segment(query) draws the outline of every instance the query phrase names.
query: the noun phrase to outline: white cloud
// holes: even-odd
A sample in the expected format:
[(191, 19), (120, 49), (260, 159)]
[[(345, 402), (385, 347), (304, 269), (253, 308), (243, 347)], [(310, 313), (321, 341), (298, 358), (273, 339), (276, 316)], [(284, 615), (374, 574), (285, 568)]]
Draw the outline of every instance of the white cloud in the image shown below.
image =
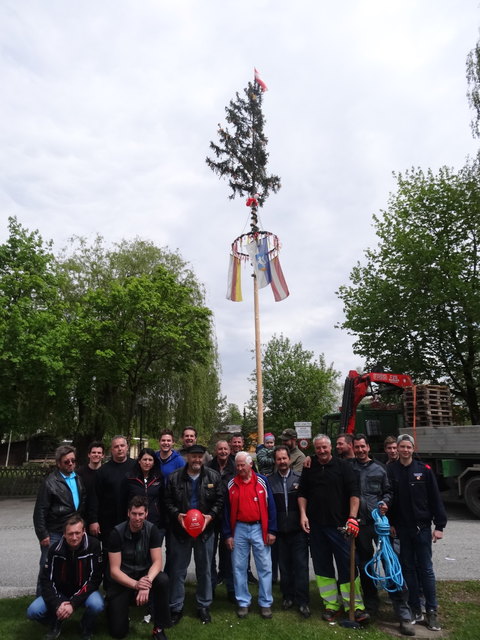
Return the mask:
[(370, 216), (385, 207), (394, 183), (390, 172), (417, 166), (436, 168), (443, 164), (458, 166), (477, 149), (469, 130), (470, 115), (466, 101), (465, 57), (478, 38), (478, 0), (463, 0), (461, 12), (452, 0), (399, 1), (353, 0), (336, 3), (243, 0), (241, 4), (227, 0), (157, 0), (66, 3), (61, 0), (5, 0), (0, 7), (0, 68), (3, 98), (0, 107), (0, 203), (4, 215), (17, 215), (25, 227), (38, 228), (60, 248), (72, 234), (91, 236), (98, 232), (111, 242), (138, 235), (179, 250), (205, 284), (208, 304), (213, 308), (228, 400), (243, 404), (249, 395), (247, 378), (253, 367), (253, 317), (249, 277), (244, 275), (245, 302), (237, 305), (224, 299), (230, 242), (248, 228), (248, 211), (243, 200), (227, 200), (228, 186), (209, 171), (204, 161), (227, 103), (252, 78), (253, 65), (260, 69), (269, 89), (264, 99), (271, 172), (281, 175), (283, 189), (268, 199), (261, 216), (264, 227), (278, 234), (283, 244), (281, 259), (292, 297), (275, 304), (270, 291), (261, 291), (262, 341), (281, 332), (324, 356), (345, 374), (362, 363), (352, 353), (352, 338), (333, 326), (342, 320), (341, 304), (334, 294), (366, 247), (375, 243)]

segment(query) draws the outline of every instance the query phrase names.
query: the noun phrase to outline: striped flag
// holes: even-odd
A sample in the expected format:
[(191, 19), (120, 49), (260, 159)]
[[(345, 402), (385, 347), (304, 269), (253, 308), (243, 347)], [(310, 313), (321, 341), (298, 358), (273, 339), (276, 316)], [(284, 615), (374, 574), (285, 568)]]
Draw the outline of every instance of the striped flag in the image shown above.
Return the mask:
[(231, 254), (230, 257), (226, 298), (232, 301), (242, 301), (241, 280), (241, 266), (239, 258)]
[(254, 76), (255, 82), (259, 85), (263, 92), (268, 90), (268, 88), (264, 81), (262, 79), (259, 72), (255, 67), (254, 70)]
[(268, 242), (267, 237), (263, 237), (258, 243), (254, 239), (252, 242), (248, 243), (246, 249), (250, 256), (257, 282), (258, 288), (264, 288), (271, 282), (270, 263), (268, 253)]
[(276, 302), (284, 300), (285, 298), (289, 296), (289, 290), (282, 271), (278, 255), (271, 260), (270, 261), (271, 285), (274, 296)]

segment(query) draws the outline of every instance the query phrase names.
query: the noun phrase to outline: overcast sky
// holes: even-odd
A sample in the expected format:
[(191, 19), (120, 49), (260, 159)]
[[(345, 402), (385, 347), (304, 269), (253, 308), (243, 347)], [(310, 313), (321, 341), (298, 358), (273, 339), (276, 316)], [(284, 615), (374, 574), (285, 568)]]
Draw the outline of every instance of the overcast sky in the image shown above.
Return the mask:
[(0, 242), (7, 236), (6, 217), (14, 214), (28, 229), (37, 229), (60, 250), (74, 233), (91, 239), (99, 232), (109, 243), (138, 236), (179, 251), (206, 287), (207, 304), (213, 311), (223, 374), (223, 393), (242, 408), (250, 393), (247, 378), (253, 369), (254, 326), (250, 277), (243, 271), (243, 304), (225, 300), (230, 242), (248, 229), (248, 210), (243, 199), (228, 200), (229, 187), (209, 170), (204, 160), (228, 102), (252, 80), (255, 65), (270, 89), (263, 100), (270, 156), (269, 170), (282, 178), (282, 190), (268, 199), (260, 215), (263, 228), (279, 235), (282, 245), (281, 262), (291, 295), (286, 301), (275, 303), (270, 289), (260, 291), (262, 343), (280, 332), (327, 359), (343, 376), (363, 362), (352, 353), (352, 337), (334, 326), (343, 320), (342, 306), (334, 291), (348, 280), (351, 268), (375, 242), (371, 216), (386, 206), (389, 193), (396, 187), (391, 173), (419, 166), (425, 169), (446, 165), (459, 168), (478, 146), (469, 133), (471, 116), (466, 99), (465, 59), (479, 37), (479, 0), (347, 0), (340, 2), (268, 0), (86, 0), (0, 0), (1, 87), (0, 116)]

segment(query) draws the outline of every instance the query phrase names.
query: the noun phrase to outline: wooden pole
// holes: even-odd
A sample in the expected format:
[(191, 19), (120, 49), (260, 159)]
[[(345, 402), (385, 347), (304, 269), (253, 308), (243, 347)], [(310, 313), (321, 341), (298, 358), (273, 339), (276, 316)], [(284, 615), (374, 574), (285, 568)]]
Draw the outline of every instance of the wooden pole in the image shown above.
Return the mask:
[(254, 308), (255, 330), (255, 348), (256, 370), (257, 396), (257, 444), (262, 444), (264, 437), (263, 410), (263, 393), (262, 370), (261, 348), (260, 329), (259, 300), (257, 279), (254, 274), (253, 278), (254, 284)]

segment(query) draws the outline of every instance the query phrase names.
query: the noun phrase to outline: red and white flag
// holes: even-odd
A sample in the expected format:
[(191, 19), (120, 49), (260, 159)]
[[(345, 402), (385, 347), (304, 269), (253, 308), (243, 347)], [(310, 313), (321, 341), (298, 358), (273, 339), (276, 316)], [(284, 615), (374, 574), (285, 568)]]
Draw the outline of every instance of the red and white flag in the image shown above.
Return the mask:
[(288, 287), (283, 274), (278, 256), (277, 256), (270, 260), (271, 286), (274, 296), (275, 302), (281, 301), (289, 296), (289, 292)]
[(255, 67), (254, 69), (254, 78), (256, 83), (261, 87), (262, 91), (267, 91), (268, 89), (267, 85), (265, 83), (262, 79), (259, 72)]

